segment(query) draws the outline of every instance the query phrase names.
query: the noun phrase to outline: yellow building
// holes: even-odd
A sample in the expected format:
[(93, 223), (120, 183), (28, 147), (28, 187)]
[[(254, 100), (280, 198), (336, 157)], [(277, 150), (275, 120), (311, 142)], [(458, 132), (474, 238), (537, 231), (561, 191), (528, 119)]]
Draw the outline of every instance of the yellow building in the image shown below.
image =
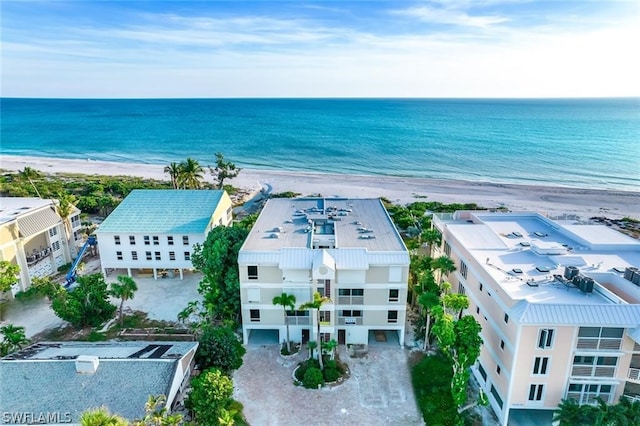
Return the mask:
[(76, 244), (82, 241), (80, 217), (80, 212), (76, 207), (72, 212), (67, 226), (70, 233), (68, 237), (63, 219), (58, 214), (56, 208), (57, 201), (37, 198), (4, 197), (0, 199), (0, 260), (5, 260), (18, 265), (20, 269), (19, 279), (10, 292), (14, 295), (20, 291), (26, 290), (30, 286), (32, 278), (48, 276), (55, 274), (60, 266), (70, 263), (77, 252)]
[[(274, 199), (268, 201), (239, 252), (239, 267), (244, 344), (262, 339), (276, 343), (286, 341), (286, 325), (283, 307), (272, 305), (273, 298), (284, 293), (296, 296), (296, 308), (310, 300), (315, 291), (330, 299), (318, 312), (293, 310), (287, 314), (291, 340), (299, 342), (336, 340), (341, 344), (365, 344), (383, 341), (402, 345), (404, 341), (409, 260), (409, 254), (386, 210), (379, 199), (310, 198)], [(321, 336), (317, 336), (316, 324), (319, 320)]]
[(535, 213), (500, 213), (459, 211), (454, 214), (435, 214), (433, 224), (442, 235), (442, 243), (431, 256), (447, 255), (455, 262), (457, 270), (444, 278), (452, 283), (452, 291), (468, 295), (470, 303), (467, 313), (474, 316), (482, 326), (483, 347), (473, 371), (502, 424), (520, 424), (520, 420), (550, 425), (553, 411), (563, 399), (573, 399), (582, 404), (593, 404), (598, 396), (608, 403), (616, 403), (622, 394), (640, 401), (640, 269), (640, 242), (607, 227), (573, 220), (554, 221)]

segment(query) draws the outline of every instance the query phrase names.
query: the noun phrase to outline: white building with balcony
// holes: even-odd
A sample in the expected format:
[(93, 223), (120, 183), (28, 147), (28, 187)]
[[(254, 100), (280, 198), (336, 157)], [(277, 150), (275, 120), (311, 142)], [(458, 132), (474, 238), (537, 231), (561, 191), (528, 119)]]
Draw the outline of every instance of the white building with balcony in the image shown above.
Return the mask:
[(537, 419), (540, 424), (550, 424), (553, 411), (563, 399), (570, 398), (582, 404), (593, 404), (598, 396), (608, 403), (616, 403), (623, 394), (632, 399), (640, 399), (640, 269), (640, 242), (605, 226), (578, 222), (573, 220), (555, 221), (536, 213), (495, 213), (476, 211), (461, 211), (454, 214), (435, 214), (433, 224), (442, 235), (442, 243), (431, 256), (447, 255), (455, 262), (457, 270), (444, 279), (452, 283), (452, 291), (466, 294), (471, 302), (467, 312), (481, 323), (483, 344), (480, 356), (473, 371), (502, 424), (518, 424), (518, 418)]
[[(409, 254), (381, 201), (376, 199), (312, 198), (292, 199), (271, 199), (266, 204), (239, 253), (239, 267), (244, 344), (249, 343), (260, 335), (270, 335), (274, 343), (286, 341), (286, 322), (290, 327), (290, 339), (297, 342), (337, 340), (339, 344), (366, 344), (373, 342), (404, 344)], [(315, 291), (330, 299), (318, 312), (297, 310), (300, 305), (311, 300)], [(286, 313), (286, 321), (283, 307), (272, 304), (273, 297), (285, 293), (296, 296), (296, 309)], [(320, 321), (321, 336), (317, 336), (316, 321)]]
[(77, 245), (82, 243), (80, 215), (80, 210), (75, 207), (70, 216), (67, 227), (57, 212), (57, 201), (37, 198), (9, 197), (1, 197), (0, 202), (0, 260), (5, 260), (20, 266), (20, 272), (18, 281), (11, 290), (12, 295), (25, 290), (31, 285), (32, 278), (49, 276), (57, 273), (58, 268), (71, 262), (77, 251)]

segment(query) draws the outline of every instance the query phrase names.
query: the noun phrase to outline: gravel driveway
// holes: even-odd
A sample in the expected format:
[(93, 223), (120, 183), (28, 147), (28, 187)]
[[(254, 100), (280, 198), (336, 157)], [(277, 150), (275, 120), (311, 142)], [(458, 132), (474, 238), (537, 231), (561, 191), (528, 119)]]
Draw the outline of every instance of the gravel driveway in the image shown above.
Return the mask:
[(338, 386), (324, 387), (320, 390), (310, 390), (293, 384), (292, 373), (297, 364), (308, 356), (306, 346), (293, 360), (281, 357), (277, 346), (253, 346), (249, 345), (245, 356), (243, 365), (234, 375), (234, 397), (244, 405), (244, 413), (251, 426), (274, 425), (420, 425), (424, 424), (417, 408), (412, 388), (408, 363), (409, 350), (396, 346), (384, 346), (370, 345), (365, 358), (351, 358), (346, 354), (344, 346), (340, 346), (340, 359), (347, 363), (352, 376)]

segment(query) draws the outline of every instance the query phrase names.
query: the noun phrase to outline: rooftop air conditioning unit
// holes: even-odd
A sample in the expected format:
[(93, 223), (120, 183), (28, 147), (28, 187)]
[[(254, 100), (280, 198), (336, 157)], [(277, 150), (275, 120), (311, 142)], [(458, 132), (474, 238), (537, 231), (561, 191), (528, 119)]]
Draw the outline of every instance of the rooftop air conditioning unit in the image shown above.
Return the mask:
[(95, 374), (98, 368), (99, 364), (99, 358), (96, 356), (85, 355), (81, 355), (76, 358), (75, 362), (76, 372), (82, 374)]

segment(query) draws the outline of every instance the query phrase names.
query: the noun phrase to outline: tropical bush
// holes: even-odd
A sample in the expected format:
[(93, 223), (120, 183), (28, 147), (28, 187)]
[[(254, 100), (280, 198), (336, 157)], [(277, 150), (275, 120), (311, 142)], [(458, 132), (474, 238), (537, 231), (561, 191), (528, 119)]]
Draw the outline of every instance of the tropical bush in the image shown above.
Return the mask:
[(319, 368), (315, 367), (310, 367), (306, 369), (302, 382), (304, 387), (310, 389), (316, 389), (324, 383), (323, 373)]

